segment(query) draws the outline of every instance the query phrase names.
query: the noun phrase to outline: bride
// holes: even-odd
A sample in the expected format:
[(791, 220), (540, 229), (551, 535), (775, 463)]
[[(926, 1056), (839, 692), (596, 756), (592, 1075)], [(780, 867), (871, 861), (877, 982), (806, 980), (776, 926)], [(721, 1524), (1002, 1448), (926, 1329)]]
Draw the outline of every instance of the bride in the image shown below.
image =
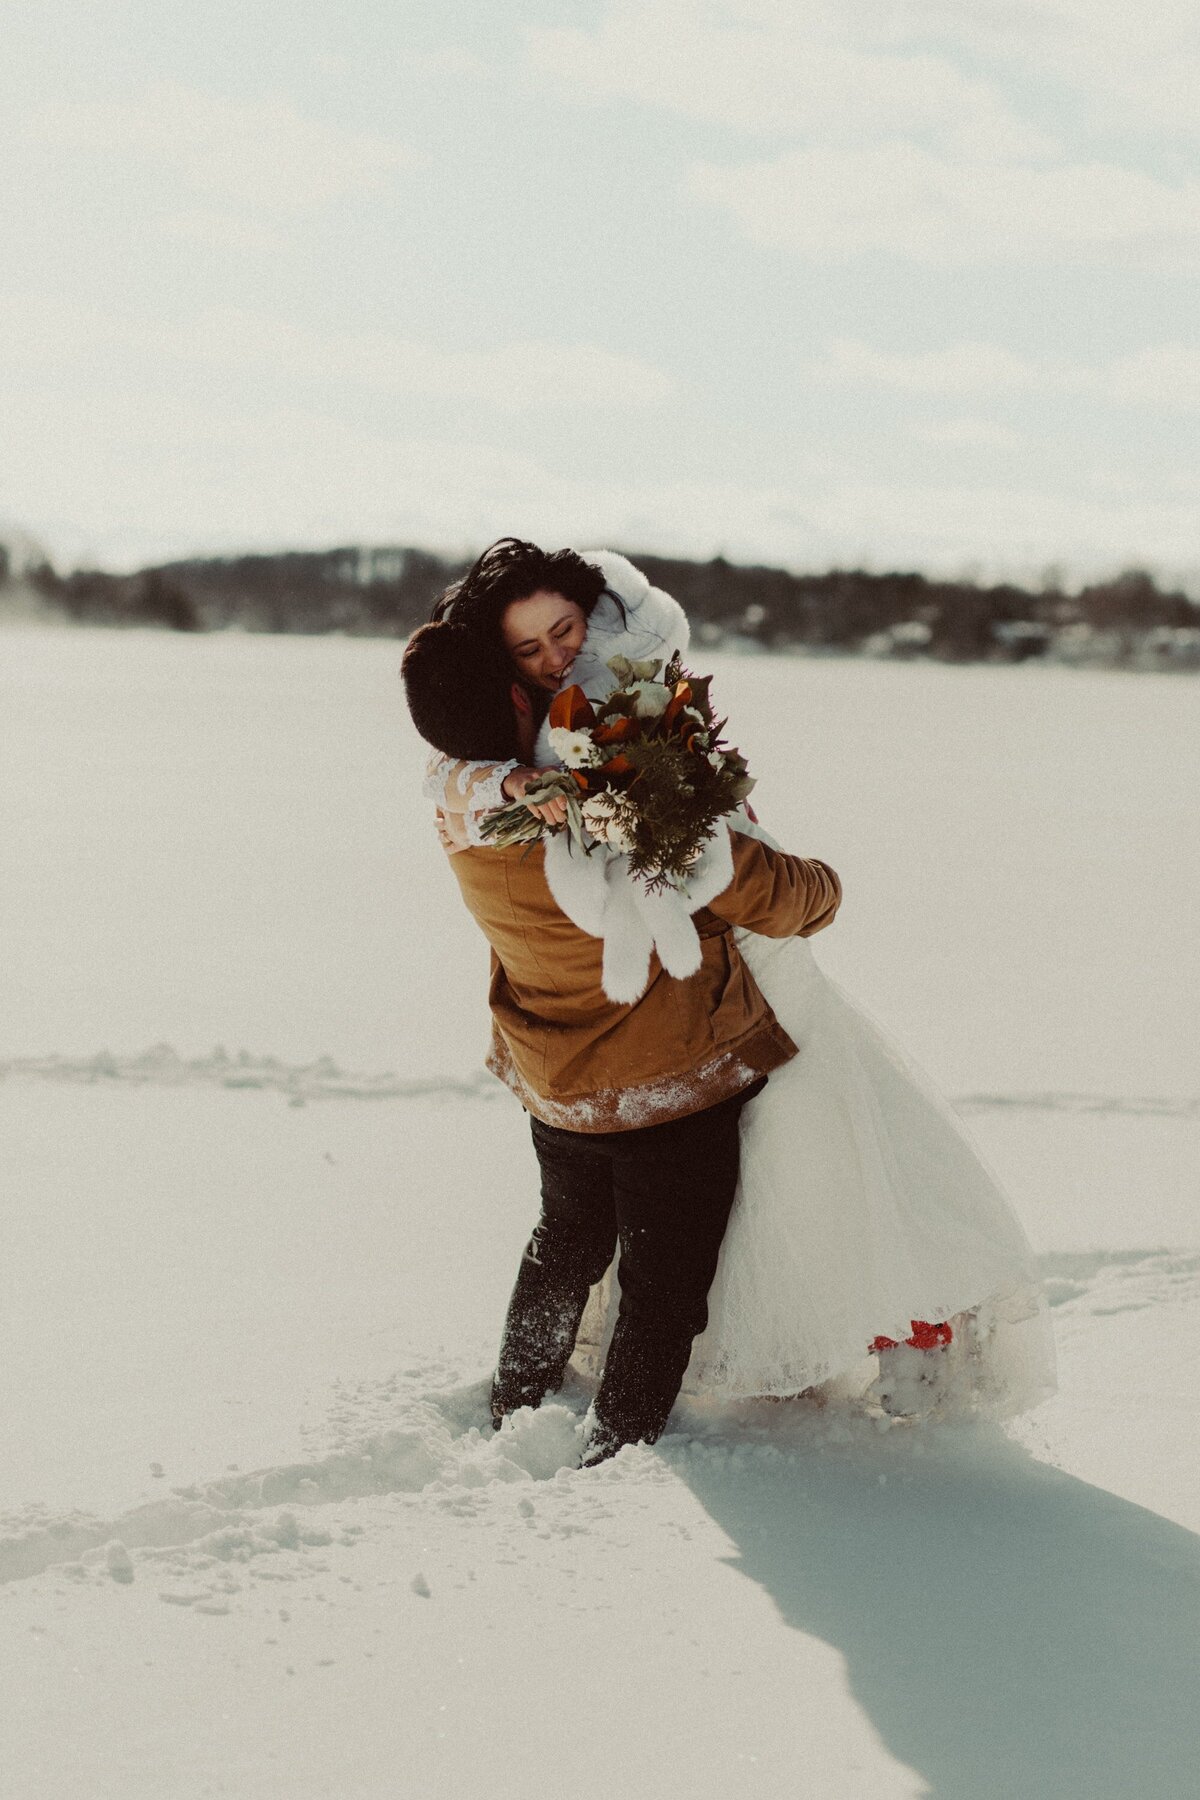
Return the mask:
[[(740, 1181), (708, 1301), (709, 1325), (694, 1344), (682, 1392), (724, 1398), (810, 1394), (854, 1400), (897, 1416), (985, 1413), (1002, 1418), (1030, 1409), (1055, 1390), (1053, 1345), (1031, 1248), (1009, 1203), (954, 1113), (927, 1077), (839, 985), (823, 974), (806, 938), (768, 938), (737, 928), (739, 952), (798, 1054), (775, 1072), (742, 1112)], [(576, 600), (554, 594), (547, 629), (528, 636), (522, 608), (508, 608), (500, 627), (514, 677), (508, 717), (463, 723), (452, 705), (433, 719), (413, 708), (421, 734), (437, 746), (427, 759), (425, 791), (437, 804), (441, 841), (449, 851), (484, 843), (479, 826), (490, 809), (524, 797), (542, 771), (556, 765), (544, 716), (551, 693), (570, 682), (600, 700), (615, 686), (609, 658), (664, 659), (689, 647), (688, 623), (679, 605), (619, 554), (585, 550), (579, 557), (600, 578)], [(611, 1000), (635, 1000), (654, 950), (670, 974), (689, 974), (685, 914), (722, 890), (699, 878), (689, 899), (657, 912), (634, 903), (615, 851), (573, 857), (568, 832), (546, 839), (546, 876), (557, 903), (583, 929), (604, 939), (604, 986)], [(617, 1312), (615, 1264), (591, 1292), (572, 1363), (584, 1376), (598, 1377)], [(435, 607), (434, 620), (450, 626), (459, 620), (470, 575)], [(564, 800), (526, 803), (547, 827), (563, 824)], [(727, 818), (729, 828), (773, 841), (747, 808)], [(498, 764), (470, 755), (484, 742), (518, 752)], [(529, 547), (504, 539), (485, 556)]]

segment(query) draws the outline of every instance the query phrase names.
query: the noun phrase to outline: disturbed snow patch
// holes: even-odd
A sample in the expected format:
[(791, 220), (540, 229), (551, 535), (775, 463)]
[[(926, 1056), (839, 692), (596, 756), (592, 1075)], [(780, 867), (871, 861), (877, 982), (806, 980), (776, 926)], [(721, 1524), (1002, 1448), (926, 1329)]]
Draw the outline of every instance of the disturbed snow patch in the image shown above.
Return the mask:
[[(452, 1497), (494, 1485), (545, 1481), (578, 1466), (583, 1430), (582, 1414), (561, 1401), (514, 1413), (498, 1434), (492, 1430), (487, 1407), (487, 1381), (436, 1396), (414, 1397), (401, 1406), (400, 1423), (310, 1460), (268, 1467), (174, 1490), (171, 1495), (107, 1520), (81, 1512), (54, 1515), (34, 1506), (7, 1520), (8, 1534), (0, 1538), (0, 1582), (34, 1575), (56, 1564), (76, 1564), (79, 1575), (98, 1570), (108, 1579), (132, 1580), (136, 1567), (128, 1552), (141, 1551), (146, 1561), (185, 1550), (192, 1562), (240, 1562), (333, 1543), (331, 1531), (302, 1525), (294, 1509), (396, 1494)], [(261, 1515), (282, 1505), (286, 1509), (267, 1520)], [(348, 1527), (351, 1538), (362, 1528)]]
[(88, 1086), (121, 1084), (139, 1087), (212, 1087), (228, 1090), (278, 1090), (293, 1106), (320, 1099), (411, 1099), (434, 1095), (487, 1099), (503, 1093), (502, 1085), (485, 1070), (472, 1071), (460, 1077), (449, 1073), (421, 1078), (403, 1078), (390, 1071), (374, 1073), (344, 1071), (328, 1054), (301, 1065), (243, 1049), (231, 1057), (221, 1045), (205, 1056), (182, 1057), (171, 1044), (161, 1041), (138, 1055), (118, 1055), (106, 1050), (78, 1057), (61, 1054), (10, 1058), (0, 1062), (0, 1077), (16, 1077)]
[(1161, 1249), (1138, 1251), (1100, 1251), (1045, 1254), (1038, 1259), (1049, 1304), (1053, 1307), (1072, 1306), (1075, 1311), (1096, 1315), (1143, 1310), (1153, 1307), (1189, 1303), (1200, 1298), (1200, 1252)]

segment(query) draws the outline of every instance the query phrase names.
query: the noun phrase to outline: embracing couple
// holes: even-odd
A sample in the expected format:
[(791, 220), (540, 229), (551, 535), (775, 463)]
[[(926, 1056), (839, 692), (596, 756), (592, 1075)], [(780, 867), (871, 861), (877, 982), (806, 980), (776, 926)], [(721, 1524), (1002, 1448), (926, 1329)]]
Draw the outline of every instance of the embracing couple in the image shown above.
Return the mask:
[[(527, 1109), (541, 1177), (541, 1211), (517, 1272), (492, 1389), (493, 1423), (559, 1388), (570, 1362), (599, 1378), (583, 1458), (586, 1466), (661, 1433), (681, 1388), (727, 1396), (832, 1391), (899, 1416), (962, 1406), (1013, 1413), (1053, 1388), (1052, 1356), (1030, 1250), (1010, 1207), (933, 1087), (818, 968), (805, 941), (833, 921), (842, 895), (837, 875), (822, 861), (785, 854), (742, 807), (722, 819), (686, 879), (648, 896), (622, 847), (566, 830), (569, 799), (543, 782), (564, 742), (546, 720), (553, 697), (569, 684), (599, 703), (618, 685), (610, 661), (665, 663), (689, 644), (683, 610), (622, 557), (606, 551), (547, 553), (521, 540), (501, 539), (442, 598), (406, 650), (402, 671), (413, 722), (431, 747), (425, 781), (463, 898), (491, 945), (492, 1068)], [(543, 834), (531, 845), (493, 843), (488, 816), (522, 803)]]

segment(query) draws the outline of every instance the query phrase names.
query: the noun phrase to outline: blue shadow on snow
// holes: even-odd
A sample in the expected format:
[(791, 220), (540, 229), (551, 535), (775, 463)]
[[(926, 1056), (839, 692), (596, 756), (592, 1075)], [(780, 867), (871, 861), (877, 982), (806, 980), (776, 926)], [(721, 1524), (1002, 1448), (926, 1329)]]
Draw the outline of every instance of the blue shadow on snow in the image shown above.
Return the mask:
[(827, 1643), (844, 1656), (851, 1690), (891, 1753), (923, 1777), (936, 1800), (1179, 1800), (1200, 1792), (1200, 1538), (1147, 1510), (1036, 1461), (1000, 1434), (981, 1427), (921, 1435), (900, 1431), (844, 1444), (815, 1441), (809, 1456), (793, 1438), (786, 1453), (715, 1454), (694, 1443), (671, 1463), (739, 1551), (732, 1565), (770, 1594), (786, 1623)]

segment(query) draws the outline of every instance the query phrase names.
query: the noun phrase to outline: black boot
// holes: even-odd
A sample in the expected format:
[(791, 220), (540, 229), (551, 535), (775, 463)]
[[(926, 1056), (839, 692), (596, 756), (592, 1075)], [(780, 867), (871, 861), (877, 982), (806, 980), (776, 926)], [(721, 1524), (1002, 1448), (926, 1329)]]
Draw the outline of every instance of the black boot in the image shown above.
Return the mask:
[(692, 1333), (648, 1324), (626, 1314), (618, 1318), (595, 1403), (596, 1424), (583, 1454), (580, 1466), (589, 1467), (612, 1456), (625, 1445), (639, 1442), (654, 1443), (660, 1437), (679, 1392), (691, 1353)]
[(564, 1270), (551, 1272), (539, 1255), (540, 1247), (536, 1233), (523, 1258), (508, 1309), (491, 1396), (493, 1427), (498, 1430), (505, 1415), (525, 1406), (538, 1407), (548, 1393), (561, 1388), (591, 1285), (582, 1275), (574, 1278)]

